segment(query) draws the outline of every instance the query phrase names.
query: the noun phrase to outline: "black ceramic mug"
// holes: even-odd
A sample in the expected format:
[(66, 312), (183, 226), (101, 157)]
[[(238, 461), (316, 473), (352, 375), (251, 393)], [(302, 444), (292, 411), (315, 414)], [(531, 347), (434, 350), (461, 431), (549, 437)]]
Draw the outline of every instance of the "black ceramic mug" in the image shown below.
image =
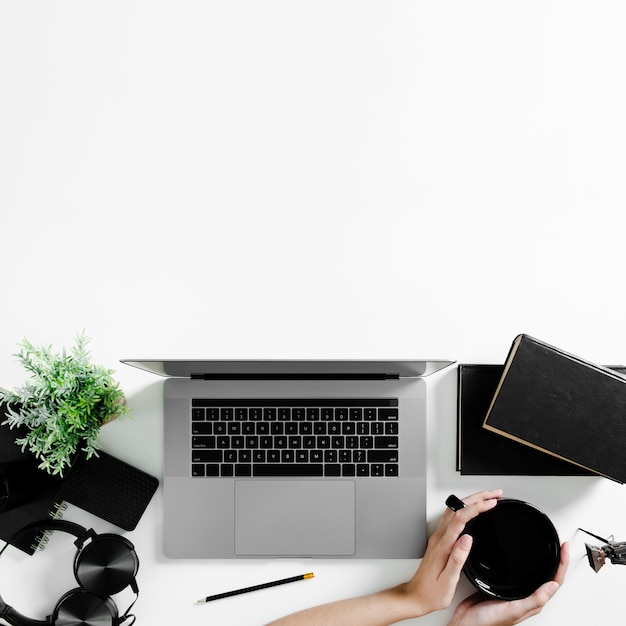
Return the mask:
[(464, 532), (473, 537), (472, 549), (464, 567), (465, 575), (477, 589), (499, 599), (513, 600), (529, 596), (544, 583), (553, 579), (560, 561), (560, 542), (556, 529), (548, 517), (535, 506), (520, 500), (504, 498), (492, 509), (482, 513), (467, 524)]

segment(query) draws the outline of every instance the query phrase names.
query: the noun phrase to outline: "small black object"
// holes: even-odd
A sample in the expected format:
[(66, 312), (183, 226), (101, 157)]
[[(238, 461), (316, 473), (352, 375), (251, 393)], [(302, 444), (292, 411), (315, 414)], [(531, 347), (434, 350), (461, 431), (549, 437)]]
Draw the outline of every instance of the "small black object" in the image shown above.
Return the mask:
[(465, 503), (461, 499), (456, 496), (452, 494), (446, 499), (445, 503), (447, 507), (456, 512), (461, 509), (466, 507)]
[(496, 507), (482, 513), (468, 522), (464, 531), (473, 537), (472, 549), (464, 567), (465, 575), (475, 587), (490, 596), (505, 600), (514, 600), (527, 597), (543, 584), (554, 577), (560, 561), (560, 541), (554, 525), (544, 513), (529, 503), (518, 500), (505, 498), (498, 501)]
[[(140, 565), (133, 544), (122, 536), (113, 534), (98, 534), (72, 522), (61, 520), (53, 520), (30, 524), (16, 533), (28, 533), (33, 530), (44, 532), (51, 530), (58, 530), (75, 536), (77, 550), (74, 560), (74, 575), (79, 587), (69, 591), (61, 597), (45, 621), (30, 618), (18, 612), (0, 597), (0, 617), (13, 626), (73, 626), (79, 624), (86, 626), (119, 626), (129, 619), (131, 625), (136, 620), (129, 612), (139, 594), (135, 576)], [(110, 596), (118, 593), (129, 586), (136, 596), (133, 602), (123, 615), (119, 616), (117, 608)], [(1, 555), (9, 544), (7, 543), (0, 553)]]
[(584, 529), (578, 528), (583, 532), (603, 542), (603, 546), (598, 546), (589, 544), (585, 544), (589, 563), (592, 568), (597, 573), (605, 563), (608, 558), (612, 564), (617, 564), (626, 565), (626, 542), (616, 542), (611, 535), (607, 540)]

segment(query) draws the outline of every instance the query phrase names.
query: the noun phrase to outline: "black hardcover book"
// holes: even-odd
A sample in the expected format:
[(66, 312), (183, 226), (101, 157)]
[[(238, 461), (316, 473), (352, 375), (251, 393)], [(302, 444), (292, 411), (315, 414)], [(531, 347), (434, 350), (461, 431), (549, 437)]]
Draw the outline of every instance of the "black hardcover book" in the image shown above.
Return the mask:
[(459, 364), (458, 369), (458, 405), (457, 469), (463, 475), (550, 475), (555, 476), (578, 475), (589, 475), (593, 473), (585, 469), (485, 429), (483, 423), (504, 368), (504, 365), (489, 365)]
[(591, 363), (522, 333), (514, 340), (484, 422), (485, 429), (622, 483), (626, 480), (626, 377), (609, 368)]

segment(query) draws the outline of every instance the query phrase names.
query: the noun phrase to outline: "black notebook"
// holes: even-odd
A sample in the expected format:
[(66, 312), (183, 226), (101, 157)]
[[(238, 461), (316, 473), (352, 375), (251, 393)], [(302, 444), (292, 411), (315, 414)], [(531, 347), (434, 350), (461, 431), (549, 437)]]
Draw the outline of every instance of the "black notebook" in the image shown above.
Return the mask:
[(609, 368), (592, 363), (522, 333), (513, 343), (484, 422), (484, 428), (525, 445), (622, 483), (626, 482), (626, 377)]
[(589, 475), (594, 473), (511, 439), (489, 431), (483, 428), (483, 423), (504, 368), (503, 365), (476, 364), (459, 364), (458, 369), (458, 395), (457, 416), (458, 420), (457, 445), (457, 470), (463, 475), (550, 475), (554, 476), (577, 475)]

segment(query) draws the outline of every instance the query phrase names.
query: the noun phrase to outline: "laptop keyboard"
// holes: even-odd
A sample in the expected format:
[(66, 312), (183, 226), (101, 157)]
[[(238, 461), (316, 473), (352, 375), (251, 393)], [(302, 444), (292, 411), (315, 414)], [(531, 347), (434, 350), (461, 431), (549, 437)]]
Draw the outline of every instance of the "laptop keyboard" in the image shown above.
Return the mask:
[(378, 399), (343, 399), (235, 400), (193, 399), (191, 409), (191, 476), (203, 477), (397, 477), (399, 470), (399, 425), (398, 400), (393, 398)]

